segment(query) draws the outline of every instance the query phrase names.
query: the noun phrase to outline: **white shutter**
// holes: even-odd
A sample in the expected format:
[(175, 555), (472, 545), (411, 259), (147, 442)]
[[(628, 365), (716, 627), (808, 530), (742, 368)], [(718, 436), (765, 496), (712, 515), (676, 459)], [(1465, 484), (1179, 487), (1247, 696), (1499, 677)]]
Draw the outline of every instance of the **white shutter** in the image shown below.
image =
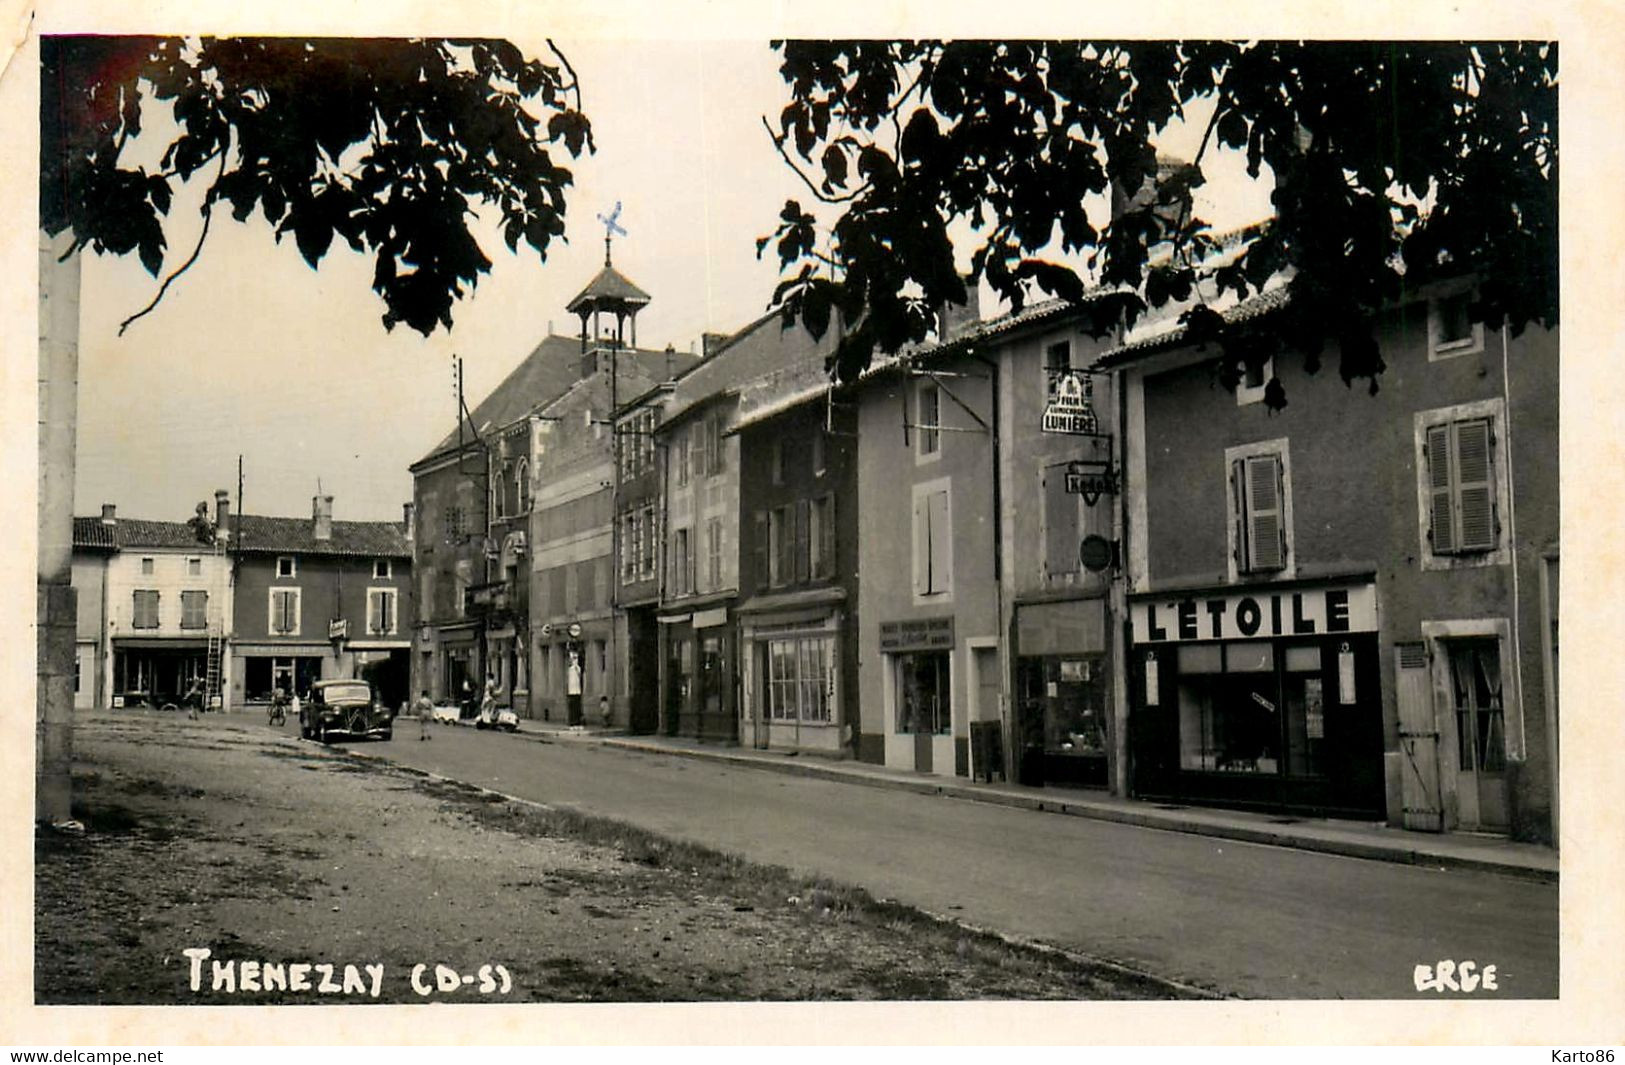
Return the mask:
[(1492, 475), (1490, 423), (1486, 419), (1455, 423), (1454, 430), (1456, 448), (1454, 457), (1457, 479), (1457, 496), (1459, 503), (1457, 530), (1460, 550), (1488, 550), (1495, 547), (1497, 536), (1494, 511), (1494, 491)]
[(1246, 495), (1249, 556), (1247, 560), (1249, 570), (1274, 570), (1283, 568), (1285, 563), (1284, 508), (1281, 492), (1280, 461), (1277, 455), (1262, 455), (1246, 458)]
[(930, 540), (928, 525), (929, 519), (926, 495), (915, 495), (913, 503), (913, 590), (916, 595), (926, 594), (929, 590)]
[(1437, 554), (1454, 553), (1458, 548), (1453, 500), (1451, 466), (1451, 434), (1449, 424), (1441, 424), (1427, 428), (1426, 451), (1431, 519), (1432, 550)]
[(945, 490), (929, 494), (928, 502), (930, 557), (929, 592), (944, 592), (950, 588), (951, 548), (951, 534), (947, 517), (948, 494)]

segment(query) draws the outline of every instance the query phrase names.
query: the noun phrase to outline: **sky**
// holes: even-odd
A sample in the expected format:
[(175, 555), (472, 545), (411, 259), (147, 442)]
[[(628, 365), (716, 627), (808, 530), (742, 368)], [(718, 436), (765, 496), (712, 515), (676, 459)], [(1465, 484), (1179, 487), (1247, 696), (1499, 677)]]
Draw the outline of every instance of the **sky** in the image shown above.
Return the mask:
[[(455, 426), (453, 356), (464, 358), (464, 388), (472, 408), (551, 330), (573, 335), (576, 323), (564, 307), (602, 265), (604, 228), (596, 218), (621, 203), (614, 265), (653, 296), (636, 327), (640, 346), (693, 350), (702, 332), (733, 332), (766, 310), (779, 274), (775, 253), (758, 259), (754, 241), (772, 231), (785, 198), (811, 199), (778, 155), (760, 121), (782, 109), (787, 93), (767, 40), (590, 40), (558, 41), (580, 76), (598, 151), (570, 164), (576, 176), (566, 216), (568, 243), (552, 247), (544, 263), (525, 246), (512, 255), (491, 228), (481, 236), (493, 269), (453, 310), (454, 328), (425, 338), (404, 326), (385, 332), (380, 301), (370, 290), (371, 259), (337, 242), (315, 272), (259, 218), (238, 225), (224, 212), (214, 222), (199, 261), (173, 284), (158, 308), (118, 336), (118, 323), (148, 303), (159, 284), (131, 257), (83, 255), (76, 514), (87, 515), (112, 502), (122, 516), (182, 520), (220, 487), (237, 496), (237, 459), (243, 457), (242, 508), (251, 513), (306, 516), (317, 493), (333, 495), (336, 519), (397, 521), (412, 492), (408, 467)], [(1207, 193), (1217, 221), (1250, 222), (1267, 212), (1267, 187), (1247, 188), (1237, 159)], [(167, 272), (190, 253), (200, 226), (200, 178), (170, 212)], [(1168, 133), (1163, 148), (1190, 158), (1206, 116), (1194, 116), (1191, 124)], [(547, 57), (546, 39), (514, 38), (527, 55)], [(150, 137), (143, 150), (157, 155), (168, 138)], [(984, 291), (984, 317), (1000, 310)]]

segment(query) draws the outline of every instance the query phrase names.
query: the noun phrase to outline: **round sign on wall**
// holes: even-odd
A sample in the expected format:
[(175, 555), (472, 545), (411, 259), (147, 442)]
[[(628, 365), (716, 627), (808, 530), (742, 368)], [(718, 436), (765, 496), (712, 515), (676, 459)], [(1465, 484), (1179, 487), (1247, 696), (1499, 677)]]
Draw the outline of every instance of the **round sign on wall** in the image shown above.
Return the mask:
[(1096, 534), (1092, 534), (1083, 538), (1080, 544), (1080, 561), (1084, 568), (1091, 572), (1100, 572), (1112, 564), (1112, 544), (1103, 537)]
[(578, 623), (571, 623), (568, 629), (569, 636), (573, 639), (579, 639), (582, 633), (582, 626)]

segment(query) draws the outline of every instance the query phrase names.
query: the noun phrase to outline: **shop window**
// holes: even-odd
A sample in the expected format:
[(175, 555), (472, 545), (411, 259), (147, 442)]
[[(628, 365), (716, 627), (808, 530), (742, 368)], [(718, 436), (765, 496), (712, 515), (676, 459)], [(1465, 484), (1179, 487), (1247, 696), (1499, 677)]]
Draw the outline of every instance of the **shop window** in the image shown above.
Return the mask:
[(181, 592), (181, 629), (204, 629), (207, 624), (207, 603), (208, 595), (206, 591), (195, 590)]
[(767, 715), (770, 720), (828, 725), (833, 719), (833, 701), (835, 661), (834, 638), (829, 636), (803, 636), (771, 639), (764, 643), (764, 653), (767, 681), (766, 689)]
[(1475, 418), (1436, 423), (1426, 428), (1425, 450), (1429, 521), (1428, 542), (1434, 555), (1465, 554), (1495, 550), (1500, 541), (1500, 526), (1497, 513), (1494, 462), (1495, 439), (1491, 418)]
[(1279, 702), (1275, 676), (1274, 645), (1265, 641), (1228, 644), (1188, 644), (1177, 647), (1180, 768), (1190, 770), (1242, 773), (1277, 773), (1281, 772)]
[(135, 590), (133, 594), (133, 604), (132, 627), (136, 629), (155, 629), (159, 627), (159, 592), (155, 590)]
[(949, 734), (952, 728), (951, 695), (949, 672), (949, 652), (906, 652), (895, 657), (897, 732), (901, 734)]
[(391, 635), (397, 632), (396, 593), (393, 589), (369, 589), (368, 594), (368, 617), (367, 630), (370, 635)]
[(297, 635), (300, 630), (300, 589), (291, 589), (274, 588), (270, 590), (268, 628), (270, 633), (277, 635)]
[(1321, 776), (1324, 772), (1326, 744), (1326, 698), (1320, 648), (1314, 645), (1290, 646), (1285, 647), (1282, 675), (1282, 689), (1287, 748), (1286, 768), (1287, 774), (1299, 776)]
[(950, 522), (949, 492), (944, 480), (923, 486), (916, 485), (913, 501), (913, 589), (916, 596), (944, 595), (952, 591), (952, 544)]
[(1229, 535), (1233, 576), (1290, 570), (1291, 548), (1290, 482), (1285, 441), (1272, 441), (1228, 450), (1230, 522)]
[(937, 458), (940, 453), (940, 388), (934, 381), (923, 381), (918, 386), (917, 399), (918, 415), (917, 420), (918, 442), (917, 459), (922, 460)]
[(1107, 748), (1107, 673), (1102, 655), (1023, 657), (1018, 662), (1017, 671), (1023, 711), (1024, 747), (1042, 747), (1047, 755), (1105, 755)]
[(1506, 749), (1503, 690), (1498, 647), (1495, 640), (1469, 640), (1465, 641), (1446, 641), (1453, 708), (1456, 716), (1459, 770), (1500, 774), (1506, 767)]

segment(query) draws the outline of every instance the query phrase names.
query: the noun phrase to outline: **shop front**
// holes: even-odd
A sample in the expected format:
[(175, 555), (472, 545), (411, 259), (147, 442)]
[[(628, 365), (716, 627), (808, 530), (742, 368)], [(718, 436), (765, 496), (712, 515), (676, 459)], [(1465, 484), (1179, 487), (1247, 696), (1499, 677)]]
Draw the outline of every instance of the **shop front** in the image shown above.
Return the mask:
[(740, 628), (745, 667), (744, 686), (746, 697), (744, 729), (752, 746), (762, 749), (801, 750), (832, 754), (843, 754), (846, 718), (841, 695), (843, 682), (841, 609), (845, 591), (837, 588), (759, 597), (740, 606)]
[(201, 682), (206, 673), (207, 645), (203, 639), (114, 638), (112, 642), (113, 656), (113, 707), (128, 708), (179, 703), (194, 681)]
[(1108, 755), (1111, 745), (1111, 692), (1103, 598), (1016, 604), (1015, 610), (1016, 730), (1020, 740), (1017, 779), (1022, 784), (1105, 788), (1109, 786)]
[(1133, 793), (1136, 797), (1303, 814), (1381, 819), (1385, 814), (1382, 720), (1375, 586), (1365, 583), (1272, 585), (1242, 592), (1224, 588), (1131, 600), (1130, 725)]
[(536, 674), (526, 680), (531, 689), (527, 705), (533, 718), (539, 708), (541, 720), (565, 723), (573, 727), (589, 725), (598, 727), (608, 725), (613, 674), (610, 659), (612, 640), (611, 622), (603, 617), (582, 620), (548, 623), (537, 630)]
[(737, 743), (740, 735), (736, 707), (737, 646), (728, 607), (718, 606), (687, 613), (660, 617), (661, 661), (659, 727), (666, 734), (724, 743)]
[(332, 655), (331, 645), (314, 643), (302, 644), (269, 644), (242, 644), (234, 646), (234, 676), (241, 678), (241, 687), (234, 692), (239, 703), (269, 702), (277, 688), (289, 694), (297, 693), (303, 698), (315, 682), (333, 671), (324, 669), (324, 664)]
[[(890, 726), (886, 740), (885, 765), (937, 775), (968, 775), (968, 729), (954, 699), (954, 619), (952, 615), (880, 622), (879, 643), (886, 688), (886, 705)], [(965, 757), (959, 757), (956, 747), (965, 747)]]

